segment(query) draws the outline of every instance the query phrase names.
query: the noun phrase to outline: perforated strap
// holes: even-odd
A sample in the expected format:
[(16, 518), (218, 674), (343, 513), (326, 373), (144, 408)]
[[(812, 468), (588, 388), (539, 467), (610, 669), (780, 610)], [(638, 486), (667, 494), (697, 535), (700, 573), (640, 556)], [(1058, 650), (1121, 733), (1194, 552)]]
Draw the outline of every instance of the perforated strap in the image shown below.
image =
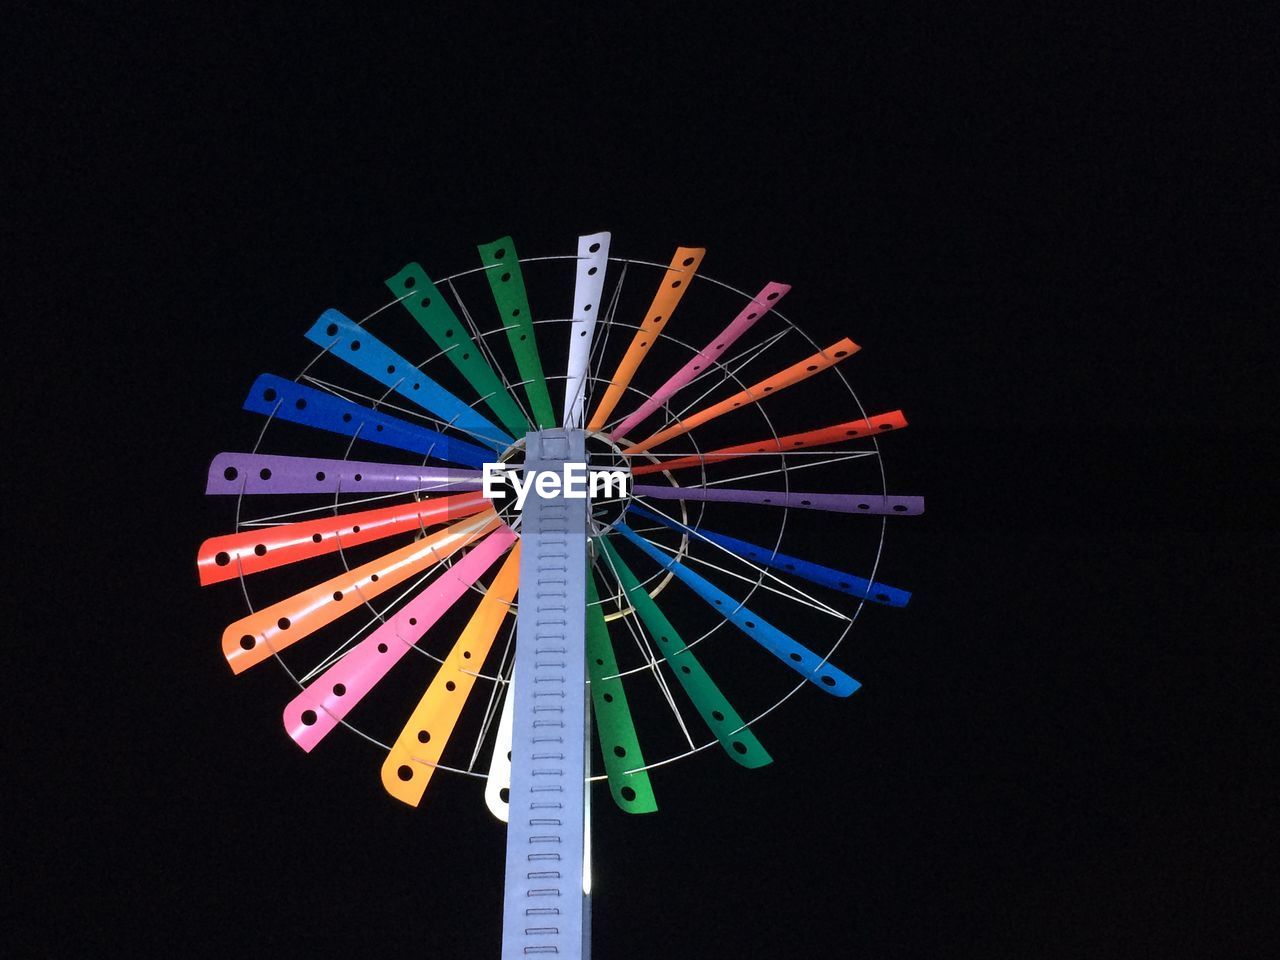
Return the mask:
[(460, 716), (501, 625), (506, 617), (517, 590), (520, 549), (516, 544), (485, 593), (472, 617), (446, 657), (394, 743), (382, 765), (382, 781), (385, 789), (395, 798), (413, 806), (419, 804)]
[(728, 621), (790, 668), (823, 691), (844, 698), (857, 690), (860, 684), (843, 672), (712, 584), (699, 574), (636, 534), (620, 520), (613, 528), (667, 571), (672, 573)]
[(407, 265), (396, 275), (385, 282), (387, 286), (436, 344), (513, 436), (520, 436), (529, 428), (528, 422), (498, 376), (445, 299), (420, 265), (415, 262)]
[(307, 338), (400, 396), (449, 425), (496, 449), (504, 449), (513, 442), (513, 437), (424, 373), (411, 363), (339, 311), (331, 309), (324, 312), (306, 334)]
[[(286, 731), (305, 750), (310, 751), (347, 715), (426, 634), (515, 541), (515, 534), (504, 525), (473, 546), (458, 562), (446, 570), (321, 674), (286, 706), (283, 716)], [(429, 768), (414, 764), (407, 772), (411, 781)]]
[(465, 493), (449, 497), (432, 498), (387, 507), (323, 517), (319, 519), (252, 529), (205, 540), (198, 552), (198, 567), (201, 584), (206, 585), (282, 566), (400, 534), (418, 532), (490, 509), (492, 503), (478, 493)]
[(633, 495), (657, 499), (713, 502), (719, 501), (778, 507), (835, 512), (903, 516), (921, 515), (925, 508), (924, 498), (919, 496), (885, 496), (877, 494), (833, 494), (719, 487), (676, 487), (636, 484), (633, 488)]
[(238, 495), (312, 493), (407, 492), (425, 493), (452, 490), (479, 490), (482, 484), (479, 471), (403, 464), (231, 452), (216, 455), (210, 465), (206, 488), (207, 495)]
[(594, 576), (588, 571), (586, 579), (587, 595), (587, 666), (591, 684), (592, 705), (610, 791), (617, 806), (625, 812), (636, 814), (657, 811), (657, 805), (647, 771), (637, 769), (645, 764), (612, 646), (600, 604)]
[(222, 649), (234, 672), (239, 673), (291, 645), (377, 596), (432, 566), (496, 527), (501, 522), (492, 510), (465, 519), (406, 546), (253, 613), (229, 625), (223, 633)]
[(824, 428), (715, 449), (701, 454), (634, 466), (632, 472), (637, 475), (679, 470), (707, 463), (719, 463), (761, 453), (785, 453), (816, 446), (839, 443), (872, 435), (905, 428), (908, 424), (901, 410), (897, 410), (864, 419), (839, 424)]
[(601, 430), (622, 397), (640, 365), (670, 319), (684, 294), (688, 289), (705, 253), (705, 249), (678, 247), (643, 321), (611, 378), (588, 426), (591, 431)]
[(732, 345), (756, 323), (791, 288), (785, 284), (770, 282), (743, 308), (733, 321), (651, 395), (649, 399), (611, 431), (610, 438), (616, 441), (659, 409), (674, 395), (724, 358)]
[(490, 449), (456, 439), (310, 387), (273, 375), (263, 374), (255, 381), (244, 404), (246, 410), (331, 432), (419, 454), (426, 457), (478, 468), (493, 456)]
[(909, 601), (911, 594), (907, 591), (867, 579), (704, 528), (693, 528), (633, 503), (629, 512), (652, 520), (688, 534), (689, 536), (722, 546), (739, 556), (754, 563), (784, 571), (815, 583), (864, 599), (894, 607), (904, 607)]
[(597, 538), (595, 542), (603, 549), (607, 562), (617, 575), (630, 601), (650, 635), (656, 640), (669, 667), (699, 714), (727, 753), (736, 762), (751, 769), (772, 763), (772, 758), (744, 722), (692, 651), (686, 647), (680, 635), (606, 538)]
[(702, 410), (679, 419), (676, 424), (624, 449), (626, 455), (642, 452), (686, 433), (700, 425), (743, 406), (758, 402), (770, 394), (787, 388), (829, 368), (861, 349), (846, 337), (825, 349), (755, 384), (724, 400)]
[(574, 298), (566, 376), (566, 383), (562, 422), (567, 428), (579, 428), (583, 426), (589, 364), (597, 316), (600, 310), (610, 242), (610, 233), (601, 233), (579, 237), (578, 244)]
[(519, 261), (512, 238), (508, 236), (477, 247), (482, 261), (488, 268), (485, 273), (490, 285), (502, 324), (506, 329), (507, 338), (516, 362), (537, 428), (546, 429), (554, 427), (556, 422), (538, 349), (530, 307)]
[(514, 681), (508, 680), (502, 693), (502, 703), (484, 791), (485, 802), (491, 813), (505, 824), (509, 819), (509, 800), (514, 694)]

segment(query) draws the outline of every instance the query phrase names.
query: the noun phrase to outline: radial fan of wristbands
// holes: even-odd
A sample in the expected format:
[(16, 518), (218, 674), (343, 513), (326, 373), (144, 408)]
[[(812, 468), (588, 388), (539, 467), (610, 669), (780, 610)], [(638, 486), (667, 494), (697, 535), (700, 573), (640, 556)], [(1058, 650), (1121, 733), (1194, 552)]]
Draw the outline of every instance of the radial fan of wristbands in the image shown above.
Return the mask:
[(199, 547), (198, 579), (242, 598), (248, 610), (224, 628), (221, 650), (235, 675), (273, 660), (289, 680), (281, 720), (290, 739), (310, 753), (341, 729), (368, 740), (391, 798), (418, 807), (435, 780), (453, 777), (507, 826), (502, 956), (589, 956), (590, 824), (593, 786), (626, 815), (656, 812), (663, 778), (679, 776), (688, 757), (724, 756), (703, 769), (709, 803), (731, 803), (727, 779), (785, 756), (785, 745), (769, 743), (768, 715), (802, 690), (844, 699), (859, 689), (841, 645), (866, 610), (905, 607), (911, 594), (878, 579), (890, 518), (921, 515), (923, 497), (888, 492), (882, 452), (884, 435), (907, 427), (902, 410), (864, 408), (849, 383), (861, 349), (849, 336), (814, 341), (779, 311), (790, 286), (773, 280), (744, 290), (702, 274), (703, 249), (678, 247), (667, 263), (611, 256), (608, 232), (578, 237), (576, 253), (521, 258), (510, 236), (478, 246), (478, 261), (435, 280), (416, 262), (362, 293), (366, 309), (326, 309), (303, 331), (311, 357), (297, 377), (261, 373), (248, 389), (240, 433), (251, 442), (212, 458), (206, 491), (228, 502), (227, 530)]

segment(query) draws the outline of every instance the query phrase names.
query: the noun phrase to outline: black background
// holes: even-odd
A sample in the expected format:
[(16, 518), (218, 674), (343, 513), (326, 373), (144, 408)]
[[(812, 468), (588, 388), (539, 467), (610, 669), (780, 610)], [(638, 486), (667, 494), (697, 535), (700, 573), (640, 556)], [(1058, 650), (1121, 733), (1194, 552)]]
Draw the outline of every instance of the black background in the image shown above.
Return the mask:
[(1116, 19), (991, 6), (945, 19), (925, 10), (729, 9), (704, 26), (682, 5), (651, 4), (622, 18), (531, 7), (505, 17), (458, 17), (435, 6), (330, 19), (323, 13), (29, 11), (16, 19), (7, 181), (9, 414), (19, 422), (3, 493), (12, 582), (11, 708), (6, 722), (18, 832), (4, 904), (13, 956), (98, 955), (108, 945), (145, 956), (497, 955), (503, 835), (473, 795), (451, 783), (418, 812), (386, 799), (354, 737), (305, 757), (279, 731), (280, 677), (229, 677), (215, 641), (236, 604), (196, 586), (194, 547), (227, 519), (200, 496), (208, 457), (234, 440), (226, 429), (253, 374), (297, 366), (302, 325), (416, 258), (438, 273), (469, 266), (475, 244), (511, 232), (524, 252), (567, 252), (576, 234), (611, 229), (617, 255), (659, 259), (676, 243), (708, 246), (707, 273), (744, 286), (766, 273), (794, 284), (787, 311), (814, 335), (851, 333), (882, 408), (905, 407), (913, 425), (891, 448), (891, 487), (929, 497), (926, 517), (890, 531), (890, 563), (916, 594), (908, 611), (870, 620), (855, 673), (867, 689), (837, 707), (806, 698), (768, 728), (779, 763), (749, 775), (718, 759), (664, 779), (658, 817), (597, 816), (595, 956), (1257, 956), (1275, 932), (1273, 795), (1262, 790), (1274, 750), (1262, 667), (1271, 509), (1249, 477), (1274, 439), (1273, 417), (1252, 393), (1277, 359), (1262, 324), (1273, 312), (1274, 139), (1253, 109), (1273, 77), (1274, 29), (1244, 10), (1197, 15), (1150, 6)]

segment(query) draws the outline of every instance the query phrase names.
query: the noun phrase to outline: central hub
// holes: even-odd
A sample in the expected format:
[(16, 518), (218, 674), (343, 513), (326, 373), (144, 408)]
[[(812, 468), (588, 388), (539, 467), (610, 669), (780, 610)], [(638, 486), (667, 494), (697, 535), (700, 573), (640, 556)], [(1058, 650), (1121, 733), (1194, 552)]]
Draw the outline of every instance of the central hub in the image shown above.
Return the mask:
[(587, 499), (591, 500), (590, 533), (595, 536), (605, 533), (622, 517), (631, 498), (633, 482), (629, 460), (605, 433), (593, 433), (586, 436), (586, 461), (581, 463), (566, 462), (559, 471), (528, 471), (525, 467), (525, 439), (518, 440), (504, 451), (497, 462), (484, 464), (482, 476), (484, 497), (490, 498), (502, 521), (515, 525), (530, 495), (535, 492), (540, 496), (562, 496), (568, 499)]

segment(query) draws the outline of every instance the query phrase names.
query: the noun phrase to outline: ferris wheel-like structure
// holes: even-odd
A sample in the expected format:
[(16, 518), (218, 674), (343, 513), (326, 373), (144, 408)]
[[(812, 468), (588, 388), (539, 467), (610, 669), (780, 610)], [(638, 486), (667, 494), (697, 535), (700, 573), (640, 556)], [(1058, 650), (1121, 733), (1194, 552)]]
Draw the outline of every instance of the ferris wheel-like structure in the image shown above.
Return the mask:
[[(264, 373), (253, 383), (243, 407), (264, 421), (252, 448), (214, 457), (206, 491), (234, 502), (234, 531), (203, 542), (197, 557), (201, 584), (238, 583), (249, 611), (223, 631), (223, 653), (236, 674), (273, 659), (298, 688), (281, 715), (290, 738), (310, 752), (341, 726), (382, 750), (381, 782), (392, 798), (417, 807), (436, 775), (483, 781), (483, 801), (507, 829), (502, 957), (589, 956), (591, 785), (603, 782), (618, 809), (634, 815), (657, 811), (656, 782), (671, 764), (715, 750), (746, 769), (773, 762), (757, 732), (764, 717), (805, 688), (848, 698), (860, 685), (838, 665), (838, 650), (865, 608), (906, 606), (911, 594), (876, 579), (890, 517), (922, 514), (923, 498), (888, 493), (879, 437), (907, 426), (901, 410), (867, 414), (847, 381), (844, 363), (860, 349), (850, 338), (816, 343), (777, 310), (789, 287), (772, 281), (752, 295), (700, 274), (704, 249), (679, 247), (667, 264), (611, 257), (608, 232), (579, 237), (576, 254), (520, 259), (510, 236), (479, 246), (480, 265), (435, 281), (415, 262), (385, 281), (392, 299), (359, 321), (327, 309), (305, 333), (318, 352), (293, 379)], [(586, 496), (540, 477), (570, 478), (574, 471), (615, 481)], [(397, 686), (416, 690), (416, 704), (388, 696)]]

